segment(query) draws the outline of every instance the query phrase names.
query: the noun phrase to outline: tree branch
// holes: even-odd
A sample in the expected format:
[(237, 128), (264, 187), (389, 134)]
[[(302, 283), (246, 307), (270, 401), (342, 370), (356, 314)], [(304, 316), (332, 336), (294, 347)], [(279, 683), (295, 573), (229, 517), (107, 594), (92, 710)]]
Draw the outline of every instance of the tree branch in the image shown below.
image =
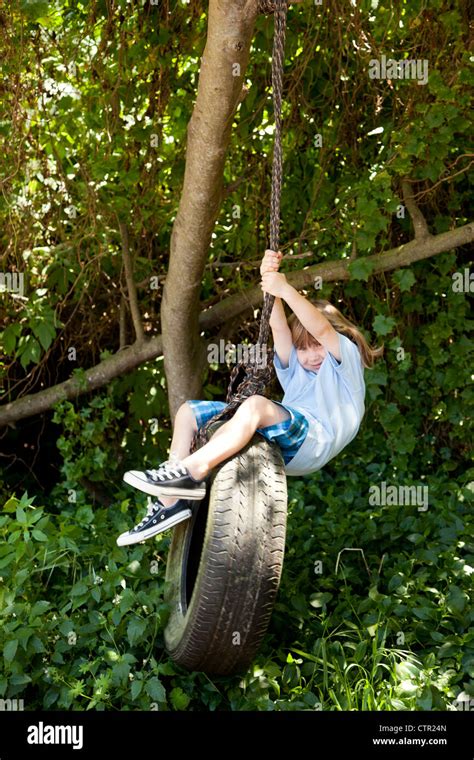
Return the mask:
[[(373, 264), (372, 274), (393, 270), (404, 267), (474, 241), (474, 221), (459, 228), (426, 238), (422, 241), (414, 240), (385, 252), (363, 257)], [(262, 291), (259, 285), (228, 297), (201, 314), (202, 319), (207, 314), (206, 320), (199, 321), (201, 329), (210, 329), (235, 316), (262, 306)], [(323, 282), (346, 281), (350, 280), (350, 273), (348, 267), (351, 262), (350, 258), (325, 262), (291, 273), (286, 273), (287, 281), (297, 289), (313, 287), (316, 275), (321, 277)]]
[(119, 317), (119, 348), (121, 349), (125, 346), (126, 342), (126, 310), (125, 299), (122, 294), (120, 298)]
[(136, 287), (134, 281), (132, 264), (129, 247), (128, 232), (126, 224), (119, 220), (119, 227), (122, 245), (122, 252), (125, 274), (125, 278), (128, 292), (130, 309), (137, 342), (140, 343), (144, 341), (144, 334), (142, 322), (138, 304)]
[(402, 180), (402, 190), (404, 203), (410, 215), (413, 225), (416, 240), (420, 240), (430, 236), (430, 234), (426, 220), (415, 202), (411, 190), (410, 186), (407, 180)]
[[(160, 335), (125, 349), (86, 371), (86, 382), (82, 385), (79, 377), (74, 376), (62, 383), (43, 391), (25, 396), (0, 407), (0, 427), (51, 409), (58, 401), (75, 398), (81, 394), (95, 390), (105, 385), (112, 379), (134, 369), (141, 364), (154, 359), (162, 354), (162, 339)], [(474, 241), (474, 221), (465, 226), (419, 240), (415, 239), (406, 244), (383, 253), (365, 257), (374, 264), (373, 274), (397, 269)], [(259, 285), (230, 296), (214, 306), (203, 310), (198, 318), (199, 330), (210, 330), (238, 315), (243, 315), (262, 305), (262, 292)], [(288, 280), (297, 289), (313, 285), (316, 276), (321, 276), (324, 282), (350, 280), (349, 266), (350, 259), (325, 262), (286, 275)]]
[(60, 401), (75, 398), (82, 394), (102, 387), (114, 378), (131, 370), (138, 366), (143, 362), (153, 359), (160, 355), (162, 351), (161, 342), (161, 335), (149, 341), (131, 346), (102, 361), (97, 365), (85, 371), (85, 378), (75, 375), (65, 381), (40, 392), (22, 397), (10, 403), (0, 407), (0, 426), (47, 411)]

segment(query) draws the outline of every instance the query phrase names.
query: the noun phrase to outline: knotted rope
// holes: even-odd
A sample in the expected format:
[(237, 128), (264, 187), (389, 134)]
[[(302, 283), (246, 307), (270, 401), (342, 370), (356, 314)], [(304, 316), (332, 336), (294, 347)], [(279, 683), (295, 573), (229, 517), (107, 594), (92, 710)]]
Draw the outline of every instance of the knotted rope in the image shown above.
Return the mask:
[[(194, 434), (191, 446), (191, 453), (207, 442), (207, 432), (211, 424), (230, 419), (242, 402), (251, 395), (262, 393), (274, 377), (274, 369), (273, 362), (274, 350), (268, 346), (270, 328), (269, 323), (275, 297), (265, 292), (258, 338), (254, 353), (250, 352), (248, 361), (242, 360), (232, 368), (226, 399), (227, 407), (215, 415)], [(284, 56), (287, 9), (287, 0), (259, 0), (258, 10), (263, 13), (274, 12), (274, 35), (272, 57), (272, 90), (275, 124), (275, 135), (272, 168), (269, 249), (279, 251), (280, 203), (282, 179), (281, 112)], [(257, 361), (262, 356), (262, 362)]]

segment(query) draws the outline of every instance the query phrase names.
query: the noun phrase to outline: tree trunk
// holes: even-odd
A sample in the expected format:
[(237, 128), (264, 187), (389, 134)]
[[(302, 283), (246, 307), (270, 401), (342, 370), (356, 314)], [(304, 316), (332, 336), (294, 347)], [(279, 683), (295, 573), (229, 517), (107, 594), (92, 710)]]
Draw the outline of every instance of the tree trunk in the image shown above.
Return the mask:
[(164, 363), (172, 420), (180, 404), (187, 399), (199, 397), (205, 356), (199, 334), (200, 292), (202, 278), (216, 219), (219, 213), (223, 196), (223, 170), (234, 116), (238, 105), (242, 98), (243, 80), (248, 61), (257, 8), (255, 3), (252, 8), (243, 0), (210, 0), (207, 42), (202, 58), (196, 102), (187, 130), (186, 164), (182, 194), (171, 237), (169, 268), (164, 288), (161, 310), (161, 317)]

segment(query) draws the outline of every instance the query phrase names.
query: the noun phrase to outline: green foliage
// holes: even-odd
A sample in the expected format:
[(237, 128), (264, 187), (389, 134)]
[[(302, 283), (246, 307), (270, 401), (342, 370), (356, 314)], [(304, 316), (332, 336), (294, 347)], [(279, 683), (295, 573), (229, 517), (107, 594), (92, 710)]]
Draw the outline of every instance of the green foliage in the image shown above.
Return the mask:
[(186, 699), (178, 690), (169, 701), (161, 679), (174, 674), (173, 666), (159, 661), (159, 636), (168, 611), (162, 600), (163, 564), (149, 546), (136, 548), (130, 556), (115, 545), (114, 530), (125, 527), (124, 515), (128, 502), (123, 502), (110, 512), (105, 509), (93, 511), (89, 508), (64, 509), (57, 515), (34, 504), (25, 494), (20, 500), (12, 498), (5, 504), (0, 522), (2, 545), (0, 552), (0, 605), (2, 622), (0, 638), (4, 661), (0, 690), (2, 696), (26, 693), (28, 708), (38, 707), (60, 709), (105, 709), (120, 701), (123, 709), (182, 709)]
[[(0, 489), (5, 502), (0, 515), (0, 698), (23, 697), (28, 709), (213, 710), (450, 710), (460, 692), (474, 697), (472, 593), (472, 474), (465, 465), (473, 437), (465, 413), (472, 405), (472, 327), (466, 294), (453, 291), (453, 276), (466, 266), (463, 248), (387, 273), (374, 274), (372, 255), (407, 242), (414, 236), (409, 216), (400, 213), (402, 179), (410, 178), (432, 235), (466, 224), (472, 211), (472, 177), (468, 172), (472, 103), (472, 78), (466, 18), (442, 0), (425, 3), (376, 3), (341, 4), (337, 14), (305, 5), (290, 7), (285, 64), (284, 123), (283, 243), (290, 251), (313, 250), (318, 261), (350, 259), (348, 282), (324, 284), (323, 292), (372, 338), (385, 342), (385, 356), (366, 372), (366, 415), (356, 440), (322, 471), (304, 479), (288, 478), (290, 501), (285, 563), (278, 600), (267, 635), (251, 669), (241, 677), (211, 679), (201, 673), (188, 673), (169, 661), (162, 635), (169, 611), (162, 598), (170, 533), (127, 549), (116, 547), (115, 536), (135, 523), (145, 504), (120, 482), (123, 470), (155, 464), (165, 458), (171, 430), (163, 362), (148, 363), (96, 393), (58, 404), (45, 434), (57, 437), (58, 482), (31, 498), (22, 488), (15, 467), (7, 468)], [(123, 335), (118, 323), (124, 285), (118, 219), (127, 223), (146, 337), (160, 333), (161, 294), (149, 281), (166, 275), (171, 232), (184, 176), (184, 149), (206, 33), (206, 13), (198, 9), (189, 25), (189, 5), (145, 4), (89, 4), (24, 0), (2, 17), (5, 51), (1, 63), (4, 88), (0, 134), (7, 136), (1, 157), (0, 236), (8, 270), (25, 272), (26, 297), (0, 293), (2, 317), (0, 372), (8, 400), (72, 377), (83, 383), (88, 368), (134, 339), (128, 314)], [(211, 303), (256, 283), (255, 259), (267, 247), (273, 124), (268, 88), (272, 19), (258, 17), (246, 79), (250, 91), (237, 108), (224, 175), (225, 193), (202, 282), (201, 300)], [(368, 79), (367, 69), (375, 50), (430, 61), (428, 84)], [(369, 502), (370, 488), (385, 483), (428, 488), (428, 507)], [(203, 398), (225, 397), (229, 370), (215, 366), (206, 371)], [(252, 341), (258, 325), (251, 318), (235, 327), (240, 339)], [(286, 260), (283, 270), (307, 265)]]
[[(78, 367), (91, 367), (105, 347), (114, 352), (121, 346), (118, 315), (124, 284), (118, 220), (127, 223), (145, 335), (160, 334), (161, 289), (148, 287), (152, 277), (165, 278), (171, 233), (183, 180), (186, 133), (194, 102), (207, 21), (205, 8), (196, 8), (190, 27), (188, 5), (176, 3), (171, 14), (163, 4), (104, 7), (59, 0), (54, 4), (37, 1), (14, 4), (4, 26), (3, 80), (17, 83), (5, 91), (5, 111), (0, 126), (10, 137), (0, 158), (1, 175), (6, 177), (0, 201), (0, 231), (8, 269), (26, 273), (27, 301), (2, 294), (5, 318), (0, 336), (5, 361), (0, 364), (9, 401), (28, 385), (27, 371), (36, 368), (39, 388), (49, 385), (52, 371), (64, 380)], [(354, 255), (344, 296), (367, 299), (375, 315), (383, 315), (384, 276), (374, 276), (368, 256), (411, 240), (412, 228), (408, 213), (400, 218), (401, 180), (409, 177), (433, 234), (465, 224), (471, 216), (472, 179), (468, 171), (472, 97), (472, 77), (466, 16), (442, 0), (426, 5), (404, 3), (341, 5), (335, 17), (329, 6), (290, 5), (284, 72), (284, 179), (282, 191), (283, 248), (313, 250), (320, 262)], [(212, 303), (221, 293), (237, 293), (254, 283), (258, 271), (253, 263), (268, 244), (273, 121), (268, 80), (273, 24), (263, 13), (257, 20), (245, 82), (249, 92), (236, 109), (223, 184), (234, 188), (225, 196), (216, 222), (202, 285), (201, 300)], [(407, 80), (369, 79), (368, 70), (375, 51), (388, 55), (394, 50), (397, 58), (429, 61), (428, 84)], [(412, 290), (409, 272), (394, 275), (403, 294)], [(255, 320), (248, 320), (242, 329), (253, 337), (256, 331)], [(38, 81), (45, 82), (44, 97), (37, 99)], [(77, 349), (77, 364), (68, 357), (69, 347)], [(37, 69), (30, 72), (24, 61), (38, 61)], [(131, 340), (132, 327), (127, 317), (126, 342)], [(241, 269), (221, 267), (242, 260)], [(314, 140), (322, 134), (322, 147)]]
[[(56, 516), (26, 496), (7, 500), (0, 519), (0, 607), (1, 611), (0, 646), (5, 661), (0, 690), (2, 697), (22, 696), (29, 708), (59, 709), (260, 710), (450, 710), (460, 691), (474, 696), (474, 642), (468, 596), (471, 590), (474, 550), (469, 538), (472, 534), (472, 516), (466, 501), (472, 494), (472, 483), (422, 514), (409, 507), (401, 520), (400, 507), (369, 508), (363, 494), (354, 501), (354, 481), (367, 487), (373, 478), (373, 467), (366, 463), (363, 470), (335, 468), (316, 482), (290, 482), (290, 508), (286, 558), (279, 597), (268, 635), (254, 665), (244, 677), (209, 677), (186, 672), (168, 660), (161, 639), (169, 610), (163, 601), (165, 559), (170, 537), (163, 533), (156, 540), (124, 550), (115, 546), (115, 536), (130, 520), (127, 500), (106, 509), (63, 509)], [(355, 554), (344, 559), (335, 573), (337, 554), (346, 546), (363, 545), (369, 571)], [(453, 553), (453, 545), (466, 548)]]
[(64, 433), (57, 438), (57, 446), (63, 458), (61, 489), (76, 489), (83, 478), (109, 485), (107, 478), (104, 479), (104, 472), (114, 472), (114, 464), (121, 461), (120, 452), (117, 448), (120, 427), (118, 422), (125, 414), (115, 407), (111, 395), (107, 396), (97, 396), (77, 412), (71, 402), (65, 401), (58, 404), (52, 421), (61, 425)]
[[(357, 438), (322, 470), (307, 478), (289, 478), (289, 511), (285, 561), (278, 599), (267, 635), (253, 665), (244, 676), (210, 678), (201, 673), (188, 673), (169, 660), (162, 641), (168, 613), (163, 597), (165, 567), (171, 532), (127, 549), (116, 547), (115, 536), (132, 525), (144, 507), (142, 495), (131, 501), (129, 490), (120, 483), (120, 473), (130, 465), (163, 459), (169, 434), (159, 405), (165, 402), (159, 368), (142, 369), (81, 404), (62, 403), (55, 412), (55, 422), (62, 427), (57, 443), (63, 459), (60, 480), (47, 502), (39, 506), (28, 496), (8, 498), (0, 517), (0, 650), (5, 658), (0, 697), (22, 697), (29, 708), (63, 709), (256, 710), (453, 710), (460, 693), (474, 698), (474, 643), (471, 599), (474, 562), (473, 525), (473, 474), (464, 464), (471, 440), (462, 409), (472, 401), (471, 385), (472, 347), (467, 338), (470, 328), (467, 297), (450, 289), (453, 254), (440, 256), (427, 277), (421, 263), (413, 266), (411, 287), (399, 299), (395, 297), (404, 280), (395, 277), (390, 317), (379, 314), (377, 325), (391, 327), (385, 358), (367, 373), (367, 413)], [(427, 504), (374, 503), (370, 489), (383, 483), (427, 488)], [(104, 484), (108, 502), (91, 503)], [(160, 430), (152, 434), (147, 422), (156, 413)]]
[(62, 458), (61, 477), (52, 492), (53, 497), (77, 504), (86, 502), (91, 496), (110, 500), (111, 493), (124, 498), (129, 492), (116, 474), (136, 465), (137, 461), (146, 462), (155, 467), (157, 460), (166, 458), (166, 448), (169, 442), (170, 425), (163, 377), (159, 364), (149, 367), (142, 367), (130, 376), (114, 380), (108, 387), (106, 392), (76, 403), (65, 401), (56, 404), (53, 420), (63, 432), (58, 436), (56, 444)]

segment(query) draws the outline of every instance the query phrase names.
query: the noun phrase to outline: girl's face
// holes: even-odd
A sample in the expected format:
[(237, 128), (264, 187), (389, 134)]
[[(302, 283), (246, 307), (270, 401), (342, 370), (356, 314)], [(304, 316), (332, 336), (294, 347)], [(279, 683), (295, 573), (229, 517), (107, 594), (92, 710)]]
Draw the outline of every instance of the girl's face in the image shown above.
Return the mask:
[(312, 371), (319, 371), (321, 365), (326, 355), (326, 350), (318, 341), (303, 349), (296, 349), (299, 363), (306, 369)]

